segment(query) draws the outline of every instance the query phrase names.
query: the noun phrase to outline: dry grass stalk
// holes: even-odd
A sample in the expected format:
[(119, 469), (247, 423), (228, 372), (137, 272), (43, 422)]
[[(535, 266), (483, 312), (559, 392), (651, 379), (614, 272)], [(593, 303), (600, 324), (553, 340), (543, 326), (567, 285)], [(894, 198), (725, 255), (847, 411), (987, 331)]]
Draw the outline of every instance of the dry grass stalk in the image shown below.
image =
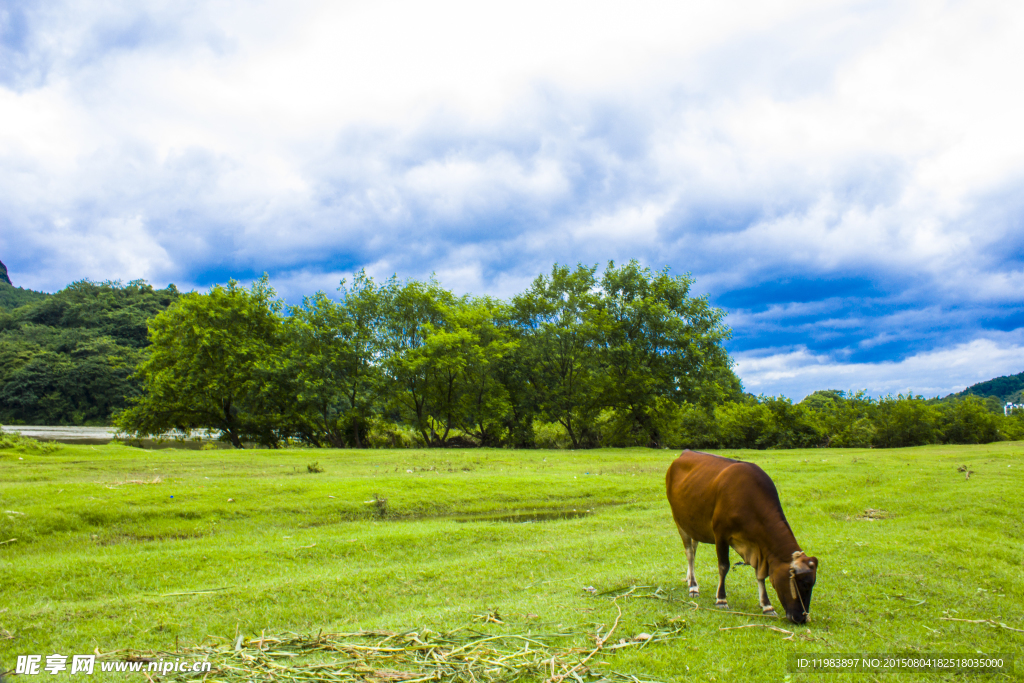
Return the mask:
[[(275, 636), (265, 634), (247, 641), (240, 637), (183, 649), (175, 653), (120, 651), (103, 654), (104, 659), (121, 659), (168, 655), (211, 662), (213, 671), (200, 674), (172, 673), (161, 678), (165, 681), (185, 681), (198, 680), (227, 683), (267, 681), (326, 681), (372, 683), (447, 681), (462, 683), (501, 683), (543, 679), (552, 683), (575, 681), (579, 683), (645, 683), (635, 676), (616, 672), (598, 672), (588, 666), (590, 659), (603, 648), (614, 632), (621, 618), (621, 608), (615, 622), (606, 634), (596, 636), (596, 648), (586, 649), (556, 645), (551, 640), (564, 638), (565, 634), (546, 636), (510, 634), (487, 634), (465, 628), (443, 633), (427, 630), (398, 633), (383, 631), (306, 635), (289, 633)], [(639, 645), (675, 639), (684, 626), (671, 629), (658, 629), (625, 643)]]
[(718, 607), (713, 608), (703, 607), (691, 600), (689, 604), (693, 605), (693, 611), (701, 610), (723, 614), (733, 614), (751, 617), (777, 619), (780, 618), (776, 615), (749, 613), (719, 609)]
[(1024, 629), (1019, 629), (1007, 626), (1006, 624), (989, 619), (978, 619), (980, 620), (963, 619), (948, 617), (941, 617), (942, 620), (970, 623), (983, 623), (1002, 628), (1011, 631), (1024, 633)]
[(765, 628), (782, 633), (787, 634), (791, 637), (795, 634), (791, 631), (789, 631), (772, 625), (764, 624), (749, 624), (745, 625), (729, 627), (720, 627), (720, 630), (729, 630), (751, 628), (758, 627)]

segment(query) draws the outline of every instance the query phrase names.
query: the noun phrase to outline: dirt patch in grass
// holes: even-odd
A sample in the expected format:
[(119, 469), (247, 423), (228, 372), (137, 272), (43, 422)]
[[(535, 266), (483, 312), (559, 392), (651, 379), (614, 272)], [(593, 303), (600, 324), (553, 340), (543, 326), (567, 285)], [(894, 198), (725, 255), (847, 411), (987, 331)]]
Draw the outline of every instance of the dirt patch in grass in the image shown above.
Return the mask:
[(539, 510), (521, 511), (512, 513), (493, 515), (476, 515), (456, 516), (450, 517), (458, 523), (485, 522), (528, 523), (558, 521), (581, 518), (593, 515), (595, 511), (591, 509), (574, 509)]
[(185, 531), (162, 534), (156, 533), (152, 534), (128, 532), (116, 532), (103, 535), (94, 534), (90, 537), (97, 545), (106, 546), (134, 543), (141, 543), (176, 540), (194, 540), (210, 535), (203, 532), (191, 532)]
[(891, 513), (884, 510), (875, 509), (871, 508), (867, 508), (862, 514), (856, 516), (855, 519), (861, 521), (873, 521), (887, 519), (891, 517)]

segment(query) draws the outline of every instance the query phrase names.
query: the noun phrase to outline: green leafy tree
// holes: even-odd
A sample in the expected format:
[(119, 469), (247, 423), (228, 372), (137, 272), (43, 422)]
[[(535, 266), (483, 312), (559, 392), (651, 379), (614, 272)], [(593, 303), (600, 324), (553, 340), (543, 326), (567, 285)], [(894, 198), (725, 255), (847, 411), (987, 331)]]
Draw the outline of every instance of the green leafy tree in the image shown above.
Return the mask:
[(447, 446), (455, 429), (472, 438), (477, 444), (494, 446), (502, 443), (504, 419), (510, 408), (507, 392), (494, 373), (495, 367), (514, 344), (507, 330), (495, 325), (495, 313), (500, 304), (490, 299), (456, 298), (444, 290), (430, 286), (418, 290), (419, 283), (408, 283), (404, 289), (417, 291), (398, 291), (399, 300), (416, 301), (418, 306), (428, 307), (421, 295), (432, 297), (431, 320), (420, 327), (417, 341), (391, 360), (395, 376), (405, 380), (405, 404), (414, 418), (414, 423), (429, 446)]
[(935, 442), (937, 435), (937, 425), (939, 416), (934, 408), (928, 405), (921, 396), (908, 395), (887, 396), (878, 401), (872, 412), (872, 423), (875, 432), (872, 441), (873, 445), (885, 448), (915, 446)]
[(674, 420), (667, 429), (669, 436), (666, 437), (669, 447), (680, 449), (686, 448), (698, 450), (712, 448), (720, 446), (722, 442), (721, 428), (722, 424), (715, 414), (721, 406), (711, 407), (687, 403), (679, 406)]
[(822, 439), (821, 445), (825, 447), (868, 447), (874, 435), (874, 430), (870, 418), (872, 402), (864, 391), (847, 394), (842, 391), (828, 390), (814, 392), (806, 397), (800, 404), (812, 412)]
[[(411, 280), (401, 285), (394, 276), (380, 289), (386, 315), (379, 331), (381, 336), (382, 363), (395, 416), (408, 422), (422, 437), (427, 445), (439, 445), (445, 442), (453, 424), (453, 403), (443, 384), (452, 381), (451, 373), (457, 371), (457, 361), (444, 358), (445, 339), (437, 339), (426, 349), (427, 337), (445, 329), (446, 313), (455, 303), (456, 298), (433, 279), (426, 283)], [(438, 416), (444, 424), (439, 426)]]
[(599, 357), (599, 343), (606, 320), (599, 307), (600, 299), (595, 275), (596, 267), (577, 266), (575, 270), (555, 264), (550, 276), (539, 275), (528, 291), (513, 298), (512, 305), (524, 333), (522, 341), (526, 349), (524, 358), (531, 382), (536, 391), (537, 406), (544, 420), (558, 423), (566, 430), (573, 449), (597, 445), (596, 419), (601, 409), (601, 395)]
[(215, 285), (208, 294), (191, 293), (183, 296), (167, 310), (153, 318), (149, 323), (150, 355), (139, 367), (137, 373), (145, 388), (145, 394), (129, 409), (119, 415), (115, 423), (123, 431), (137, 436), (158, 435), (177, 428), (187, 434), (199, 429), (216, 429), (238, 449), (246, 440), (276, 447), (281, 442), (294, 387), (283, 386), (281, 306), (265, 275), (246, 290), (233, 280), (226, 286)]
[(506, 444), (514, 448), (535, 448), (534, 420), (539, 413), (537, 388), (532, 381), (529, 363), (532, 351), (529, 345), (529, 328), (520, 324), (520, 320), (512, 306), (504, 305), (497, 309), (495, 323), (503, 332), (508, 343), (501, 354), (490, 363), (491, 378), (500, 384), (507, 402), (507, 408), (502, 419)]
[(342, 301), (336, 304), (321, 292), (305, 299), (302, 306), (294, 307), (286, 325), (288, 338), (287, 363), (297, 385), (296, 430), (305, 441), (317, 446), (343, 447), (347, 444), (360, 449), (365, 444), (373, 415), (380, 398), (383, 376), (380, 363), (380, 342), (377, 331), (386, 318), (381, 293), (371, 278), (362, 271), (356, 275), (351, 289), (341, 282)]
[[(500, 446), (504, 441), (513, 408), (508, 389), (497, 372), (504, 367), (503, 360), (517, 348), (518, 344), (509, 328), (500, 325), (502, 304), (492, 299), (491, 298), (464, 299), (449, 312), (448, 323), (449, 331), (440, 333), (447, 336), (447, 355), (462, 359), (454, 388), (457, 402), (457, 421), (461, 430), (473, 437), (480, 446)], [(434, 340), (433, 334), (428, 340), (428, 344)]]
[(751, 397), (747, 400), (726, 402), (714, 408), (713, 413), (717, 428), (717, 446), (728, 448), (765, 448), (771, 445), (770, 438), (775, 431), (774, 418), (771, 410), (756, 398)]
[(1004, 417), (999, 422), (1000, 432), (1005, 435), (1007, 439), (1015, 441), (1024, 440), (1024, 409), (1014, 408)]
[(690, 276), (671, 276), (667, 268), (657, 273), (642, 267), (634, 260), (618, 269), (610, 262), (601, 279), (600, 322), (595, 328), (599, 333), (601, 371), (597, 374), (602, 405), (613, 408), (640, 443), (660, 448), (663, 440), (660, 426), (663, 401), (712, 405), (740, 394), (739, 382), (731, 370), (731, 362), (722, 344), (731, 334), (723, 323), (724, 312), (709, 305), (707, 297), (691, 297), (689, 293), (693, 280)]
[(45, 293), (13, 286), (4, 282), (0, 281), (0, 309), (13, 309), (46, 298), (51, 295)]
[(808, 448), (822, 445), (823, 436), (816, 426), (813, 413), (801, 404), (794, 404), (785, 396), (762, 398), (762, 403), (768, 410), (772, 417), (770, 421), (770, 430), (762, 436), (760, 446), (767, 448)]
[(1002, 439), (999, 431), (997, 416), (991, 413), (984, 399), (969, 394), (954, 403), (945, 405), (941, 421), (942, 440), (947, 443), (967, 444), (990, 443)]

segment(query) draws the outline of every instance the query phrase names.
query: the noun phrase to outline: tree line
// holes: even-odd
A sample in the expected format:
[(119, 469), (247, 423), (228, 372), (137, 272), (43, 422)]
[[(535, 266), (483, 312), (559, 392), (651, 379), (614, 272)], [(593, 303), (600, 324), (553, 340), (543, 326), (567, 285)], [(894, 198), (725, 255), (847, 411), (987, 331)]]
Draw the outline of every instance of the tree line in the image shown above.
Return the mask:
[(280, 446), (289, 443), (336, 447), (475, 446), (569, 448), (628, 446), (683, 448), (897, 447), (934, 443), (974, 443), (1024, 438), (1024, 413), (1003, 417), (1000, 399), (974, 395), (992, 386), (1016, 392), (1023, 375), (997, 379), (940, 400), (906, 394), (875, 399), (858, 392), (818, 391), (796, 404), (783, 397), (745, 395), (723, 345), (729, 335), (722, 311), (690, 293), (692, 278), (644, 268), (632, 262), (620, 267), (556, 266), (509, 300), (455, 295), (435, 281), (388, 279), (379, 283), (361, 272), (333, 298), (321, 292), (287, 309), (264, 278), (245, 288), (234, 281), (204, 293), (180, 294), (173, 285), (159, 290), (144, 282), (77, 282), (52, 295), (0, 286), (18, 306), (0, 300), (0, 422), (31, 424), (112, 424), (133, 436), (214, 429), (234, 445)]
[(722, 311), (690, 293), (692, 278), (644, 268), (633, 261), (620, 267), (555, 266), (549, 274), (538, 276), (527, 290), (504, 301), (489, 297), (457, 296), (434, 280), (376, 281), (362, 272), (340, 287), (337, 301), (320, 292), (286, 311), (265, 276), (247, 289), (232, 281), (205, 294), (187, 294), (151, 320), (149, 354), (136, 371), (145, 392), (115, 420), (120, 429), (134, 436), (216, 429), (236, 447), (249, 443), (273, 447), (294, 441), (316, 446), (349, 447), (385, 445), (534, 447), (553, 431), (571, 448), (617, 445), (667, 446), (672, 416), (687, 405), (713, 406), (742, 393), (723, 343), (729, 336)]
[(995, 397), (984, 399), (972, 394), (929, 399), (908, 393), (873, 399), (864, 392), (815, 391), (796, 405), (784, 397), (746, 396), (738, 401), (728, 401), (716, 406), (688, 406), (678, 413), (674, 432), (676, 441), (694, 448), (722, 448), (903, 447), (939, 443), (968, 444), (1024, 439), (1024, 410), (1004, 417), (999, 399)]

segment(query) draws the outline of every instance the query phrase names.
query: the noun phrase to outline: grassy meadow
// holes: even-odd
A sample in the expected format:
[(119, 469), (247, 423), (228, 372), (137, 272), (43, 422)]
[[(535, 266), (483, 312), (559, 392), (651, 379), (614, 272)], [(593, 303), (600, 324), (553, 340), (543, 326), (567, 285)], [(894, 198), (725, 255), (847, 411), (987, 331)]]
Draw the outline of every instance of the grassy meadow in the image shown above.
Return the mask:
[[(985, 445), (858, 450), (722, 451), (723, 455), (759, 463), (773, 478), (799, 543), (822, 562), (808, 626), (760, 616), (752, 569), (738, 565), (727, 578), (731, 613), (713, 609), (717, 570), (714, 549), (702, 544), (696, 557), (701, 596), (693, 602), (686, 594), (684, 553), (664, 496), (664, 473), (675, 453), (642, 449), (576, 451), (446, 450), (144, 450), (122, 446), (65, 446), (52, 451), (0, 450), (0, 670), (14, 668), (17, 654), (80, 654), (126, 650), (177, 652), (202, 643), (236, 643), (288, 632), (310, 634), (374, 630), (518, 635), (578, 652), (579, 660), (595, 649), (595, 635), (607, 640), (586, 664), (598, 674), (646, 681), (703, 680), (835, 680), (841, 675), (789, 673), (786, 660), (791, 653), (904, 653), (1019, 654), (1024, 646), (1024, 442)], [(950, 679), (958, 674), (856, 674), (855, 680)], [(82, 680), (144, 680), (140, 674), (98, 674)], [(1021, 680), (1024, 658), (1013, 673), (991, 676)], [(403, 680), (369, 672), (364, 680)], [(59, 680), (46, 673), (26, 680)], [(511, 668), (495, 679), (513, 680)]]

